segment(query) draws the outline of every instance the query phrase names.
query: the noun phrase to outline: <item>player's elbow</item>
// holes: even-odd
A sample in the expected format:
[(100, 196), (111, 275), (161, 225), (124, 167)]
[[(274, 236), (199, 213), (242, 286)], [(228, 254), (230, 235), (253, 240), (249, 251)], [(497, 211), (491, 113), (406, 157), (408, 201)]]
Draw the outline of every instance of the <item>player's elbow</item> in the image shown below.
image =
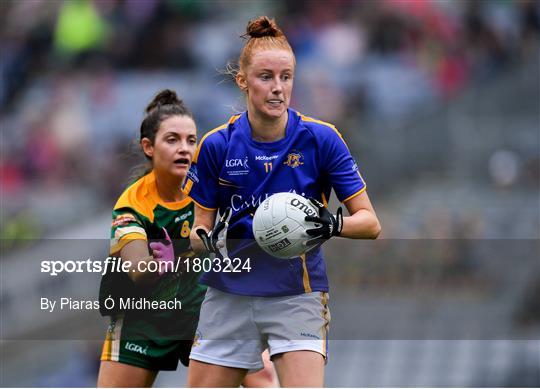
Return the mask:
[(368, 238), (371, 239), (377, 239), (379, 236), (382, 230), (380, 223), (376, 217), (375, 217), (371, 226), (368, 232)]

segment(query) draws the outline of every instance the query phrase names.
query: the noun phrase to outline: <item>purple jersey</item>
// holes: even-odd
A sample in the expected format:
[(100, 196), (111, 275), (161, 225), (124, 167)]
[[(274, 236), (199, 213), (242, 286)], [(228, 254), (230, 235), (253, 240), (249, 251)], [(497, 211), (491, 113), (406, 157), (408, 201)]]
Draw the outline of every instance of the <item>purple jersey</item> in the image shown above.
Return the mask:
[(203, 274), (200, 282), (229, 293), (253, 296), (284, 296), (316, 291), (328, 292), (326, 268), (320, 248), (295, 259), (286, 260), (274, 258), (260, 249), (254, 239), (252, 231), (253, 214), (260, 203), (273, 194), (281, 192), (293, 192), (306, 197), (313, 197), (325, 203), (333, 188), (339, 200), (343, 202), (363, 192), (366, 186), (343, 139), (334, 126), (302, 115), (289, 108), (285, 137), (275, 142), (258, 142), (252, 139), (247, 112), (233, 117), (225, 124), (211, 131), (203, 137), (196, 152), (183, 190), (202, 208), (221, 211), (230, 206), (233, 212), (229, 226), (227, 246), (230, 257), (251, 258), (251, 270), (238, 273), (210, 272)]

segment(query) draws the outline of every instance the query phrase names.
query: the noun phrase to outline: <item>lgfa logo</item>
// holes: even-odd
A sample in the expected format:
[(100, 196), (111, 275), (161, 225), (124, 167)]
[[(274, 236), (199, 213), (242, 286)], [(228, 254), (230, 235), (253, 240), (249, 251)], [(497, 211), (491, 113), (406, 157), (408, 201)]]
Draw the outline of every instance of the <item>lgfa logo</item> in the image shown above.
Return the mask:
[(241, 167), (245, 169), (249, 169), (248, 162), (248, 157), (246, 156), (243, 160), (238, 158), (234, 159), (227, 159), (225, 163), (225, 167)]
[(143, 350), (142, 346), (130, 342), (126, 342), (125, 349), (139, 353), (145, 355), (147, 355), (147, 345)]
[(296, 150), (292, 150), (287, 156), (287, 158), (284, 164), (292, 168), (295, 168), (300, 166), (304, 164), (304, 158), (301, 152), (300, 152)]
[(231, 176), (241, 175), (245, 175), (249, 174), (250, 169), (248, 163), (248, 157), (245, 155), (244, 159), (238, 158), (226, 159), (225, 163), (225, 167), (230, 169), (226, 173)]

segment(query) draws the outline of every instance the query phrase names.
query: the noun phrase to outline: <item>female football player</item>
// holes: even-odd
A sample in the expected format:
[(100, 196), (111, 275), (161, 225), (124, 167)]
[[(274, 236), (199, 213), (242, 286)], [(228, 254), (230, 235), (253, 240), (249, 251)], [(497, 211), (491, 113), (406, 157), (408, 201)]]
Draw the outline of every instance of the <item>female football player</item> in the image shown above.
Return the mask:
[[(191, 234), (192, 247), (197, 252), (212, 252), (240, 260), (235, 272), (223, 270), (223, 266), (215, 266), (200, 279), (208, 288), (203, 305), (195, 342), (190, 355), (188, 385), (207, 387), (238, 387), (247, 371), (262, 368), (261, 351), (268, 348), (282, 386), (318, 387), (323, 385), (329, 315), (327, 304), (328, 281), (320, 246), (293, 260), (276, 259), (263, 252), (253, 240), (252, 216), (259, 204), (269, 195), (280, 192), (294, 192), (310, 199), (318, 210), (319, 216), (306, 216), (313, 227), (306, 231), (320, 243), (334, 236), (359, 239), (374, 239), (380, 234), (381, 227), (366, 192), (366, 185), (341, 135), (333, 125), (303, 115), (289, 108), (295, 69), (295, 57), (285, 36), (273, 20), (263, 16), (248, 23), (246, 36), (247, 40), (240, 55), (236, 83), (246, 97), (247, 111), (231, 118), (228, 122), (205, 135), (197, 148), (184, 190), (195, 202), (195, 226)], [(351, 216), (343, 217), (340, 207), (334, 215), (327, 210), (327, 202), (332, 188)], [(218, 210), (223, 216), (214, 227)]]
[[(192, 114), (172, 90), (162, 90), (146, 108), (146, 115), (140, 127), (140, 143), (145, 156), (151, 162), (151, 169), (126, 189), (114, 206), (111, 239), (111, 255), (121, 257), (123, 262), (130, 261), (132, 265), (127, 273), (107, 273), (102, 280), (100, 295), (101, 301), (111, 296), (106, 314), (112, 316), (103, 349), (98, 380), (98, 387), (148, 387), (152, 385), (159, 370), (176, 370), (179, 359), (186, 367), (206, 287), (198, 283), (199, 274), (193, 271), (189, 272), (175, 260), (175, 253), (180, 256), (190, 251), (189, 237), (194, 218), (193, 202), (179, 190), (185, 179), (195, 151), (197, 141), (196, 126)], [(146, 310), (132, 309), (112, 309), (111, 300), (118, 306), (121, 298), (142, 297), (148, 300), (160, 302), (166, 301), (172, 303), (165, 309)], [(262, 373), (250, 375), (244, 385), (269, 386), (274, 384), (271, 368)], [(171, 304), (180, 300), (181, 305)]]

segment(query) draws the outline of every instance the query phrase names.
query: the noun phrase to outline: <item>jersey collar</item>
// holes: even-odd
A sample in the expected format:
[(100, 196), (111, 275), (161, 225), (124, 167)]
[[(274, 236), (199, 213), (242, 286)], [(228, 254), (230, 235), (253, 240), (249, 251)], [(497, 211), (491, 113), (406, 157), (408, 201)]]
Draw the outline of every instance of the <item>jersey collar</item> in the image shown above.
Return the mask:
[(297, 112), (289, 108), (288, 109), (288, 119), (285, 131), (285, 137), (277, 141), (273, 142), (261, 142), (253, 140), (251, 133), (252, 131), (248, 118), (248, 113), (246, 110), (237, 121), (243, 134), (250, 143), (257, 148), (262, 149), (267, 149), (274, 150), (281, 149), (285, 144), (289, 142), (299, 121), (300, 121), (300, 117)]
[[(170, 210), (178, 210), (184, 207), (190, 203), (191, 199), (187, 197), (179, 201), (173, 202), (166, 202), (161, 199), (157, 190), (156, 178), (155, 177), (155, 172), (152, 170), (147, 176), (148, 181), (149, 185), (148, 186), (148, 194), (154, 203), (158, 204)], [(181, 191), (181, 187), (177, 190)]]

